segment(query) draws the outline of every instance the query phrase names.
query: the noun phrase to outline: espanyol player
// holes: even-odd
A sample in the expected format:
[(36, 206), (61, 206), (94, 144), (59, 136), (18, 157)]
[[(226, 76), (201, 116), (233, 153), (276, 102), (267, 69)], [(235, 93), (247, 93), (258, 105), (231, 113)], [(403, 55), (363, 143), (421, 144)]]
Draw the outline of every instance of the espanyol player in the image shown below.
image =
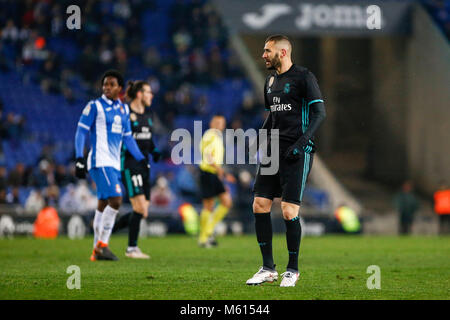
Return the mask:
[(81, 179), (86, 178), (86, 162), (83, 156), (86, 136), (90, 135), (91, 147), (87, 160), (87, 169), (91, 177), (95, 181), (97, 190), (98, 204), (94, 219), (94, 249), (91, 257), (91, 261), (102, 260), (119, 260), (108, 247), (109, 240), (116, 217), (122, 201), (122, 192), (120, 184), (120, 155), (123, 142), (132, 155), (138, 162), (139, 166), (148, 170), (148, 164), (132, 136), (129, 115), (129, 107), (120, 101), (119, 95), (124, 86), (123, 76), (117, 70), (109, 70), (102, 76), (102, 88), (103, 94), (100, 98), (90, 101), (85, 107), (79, 120), (75, 137), (76, 161), (76, 176)]

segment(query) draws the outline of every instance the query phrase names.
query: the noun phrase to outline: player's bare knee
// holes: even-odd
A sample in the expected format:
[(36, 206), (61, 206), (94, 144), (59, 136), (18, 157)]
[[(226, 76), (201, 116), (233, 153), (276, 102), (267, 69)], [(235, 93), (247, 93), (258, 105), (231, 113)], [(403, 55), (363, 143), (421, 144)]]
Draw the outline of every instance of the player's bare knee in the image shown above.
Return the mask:
[(232, 207), (232, 200), (230, 195), (227, 195), (223, 197), (220, 200), (221, 204), (229, 209)]
[(255, 198), (253, 204), (253, 212), (257, 213), (261, 213), (270, 212), (271, 208), (271, 201), (267, 199), (259, 199)]
[(97, 209), (98, 211), (103, 212), (107, 205), (108, 205), (108, 201), (106, 200), (98, 200), (98, 204)]
[(144, 201), (141, 205), (139, 213), (142, 214), (145, 218), (148, 214), (148, 211), (149, 205)]
[(203, 200), (203, 208), (209, 211), (213, 211), (214, 207), (214, 201), (213, 199), (209, 199), (207, 200)]
[(135, 202), (132, 207), (133, 207), (133, 211), (140, 214), (144, 214), (145, 210), (145, 205), (138, 201), (139, 202)]
[(133, 211), (137, 213), (142, 214), (144, 213), (144, 210), (142, 206), (140, 205), (134, 205), (133, 207)]
[(225, 200), (224, 200), (220, 202), (221, 205), (227, 208), (231, 208), (231, 201)]
[(122, 198), (120, 197), (116, 197), (108, 199), (108, 205), (114, 209), (117, 210), (119, 210), (120, 207), (122, 202)]
[(281, 206), (283, 217), (286, 220), (290, 220), (298, 216), (299, 210), (299, 206), (291, 203), (282, 202), (281, 205)]

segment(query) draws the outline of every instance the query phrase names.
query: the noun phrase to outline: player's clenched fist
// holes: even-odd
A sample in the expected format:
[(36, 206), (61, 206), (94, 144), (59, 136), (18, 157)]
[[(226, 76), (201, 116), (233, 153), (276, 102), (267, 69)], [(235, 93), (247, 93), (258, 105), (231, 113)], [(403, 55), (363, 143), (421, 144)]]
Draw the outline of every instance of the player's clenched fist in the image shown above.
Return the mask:
[(288, 160), (296, 160), (300, 159), (301, 155), (300, 152), (303, 151), (306, 146), (308, 142), (302, 135), (293, 145), (292, 145), (288, 148), (284, 155), (285, 159)]
[(76, 177), (80, 179), (85, 179), (86, 177), (86, 166), (85, 159), (81, 157), (80, 157), (76, 159), (75, 168), (76, 168), (75, 173)]

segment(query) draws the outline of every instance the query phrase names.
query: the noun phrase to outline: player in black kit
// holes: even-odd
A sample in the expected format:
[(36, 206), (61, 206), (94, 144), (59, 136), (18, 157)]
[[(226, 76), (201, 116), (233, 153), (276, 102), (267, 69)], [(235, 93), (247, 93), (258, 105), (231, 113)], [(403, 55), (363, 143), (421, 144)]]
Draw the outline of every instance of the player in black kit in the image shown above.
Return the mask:
[(253, 210), (255, 218), (255, 226), (257, 238), (263, 258), (263, 265), (257, 273), (246, 282), (250, 285), (254, 285), (277, 280), (278, 276), (273, 259), (272, 250), (272, 228), (270, 214), (273, 198), (281, 197), (281, 206), (286, 226), (286, 237), (289, 260), (286, 272), (282, 274), (283, 278), (280, 287), (294, 286), (299, 278), (298, 259), (301, 235), (301, 227), (298, 214), (308, 176), (312, 166), (313, 154), (316, 149), (314, 135), (326, 115), (321, 93), (314, 75), (306, 68), (293, 64), (291, 59), (292, 45), (287, 37), (280, 35), (268, 37), (265, 43), (263, 57), (267, 69), (276, 71), (267, 77), (264, 88), (265, 106), (270, 113), (264, 123), (263, 128), (269, 130), (269, 135), (274, 133), (270, 130), (278, 128), (279, 148), (279, 171), (273, 175), (263, 175), (259, 166), (254, 186), (254, 197)]
[[(114, 232), (129, 225), (128, 246), (125, 255), (131, 258), (149, 259), (150, 257), (142, 252), (137, 245), (140, 223), (142, 217), (146, 218), (148, 214), (150, 195), (150, 170), (143, 170), (137, 165), (136, 161), (131, 155), (123, 144), (121, 155), (121, 167), (122, 181), (127, 191), (133, 210), (134, 211), (121, 217), (115, 225)], [(153, 95), (150, 85), (144, 81), (129, 81), (126, 93), (127, 98), (131, 100), (130, 107), (130, 120), (133, 136), (143, 154), (148, 158), (148, 154), (151, 154), (154, 162), (158, 161), (161, 155), (159, 151), (156, 147), (153, 140), (153, 112), (149, 107), (151, 106)]]

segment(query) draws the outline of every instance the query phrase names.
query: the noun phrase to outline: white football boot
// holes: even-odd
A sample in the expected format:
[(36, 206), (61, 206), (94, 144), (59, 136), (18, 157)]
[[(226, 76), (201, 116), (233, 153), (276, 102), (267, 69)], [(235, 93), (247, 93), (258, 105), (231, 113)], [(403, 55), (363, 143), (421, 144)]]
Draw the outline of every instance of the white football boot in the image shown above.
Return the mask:
[(294, 287), (299, 278), (299, 272), (295, 272), (287, 271), (280, 275), (283, 277), (283, 278), (280, 284), (280, 287)]
[(134, 248), (126, 251), (125, 255), (130, 258), (141, 259), (150, 259), (150, 256), (144, 253), (137, 247)]
[(257, 285), (261, 284), (265, 282), (269, 282), (271, 283), (278, 280), (278, 273), (274, 270), (267, 270), (262, 267), (261, 267), (258, 272), (254, 274), (252, 278), (248, 279), (246, 283), (248, 285)]

